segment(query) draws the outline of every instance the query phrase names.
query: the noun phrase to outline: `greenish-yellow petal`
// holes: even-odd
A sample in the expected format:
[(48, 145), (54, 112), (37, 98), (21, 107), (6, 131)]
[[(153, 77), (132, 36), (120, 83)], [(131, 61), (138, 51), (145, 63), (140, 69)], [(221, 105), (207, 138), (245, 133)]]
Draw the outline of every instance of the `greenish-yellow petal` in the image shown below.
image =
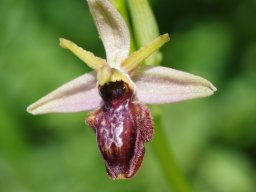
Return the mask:
[(148, 44), (141, 48), (137, 51), (132, 54), (121, 64), (121, 68), (128, 73), (130, 73), (136, 69), (144, 60), (161, 47), (167, 42), (170, 40), (169, 36), (167, 33), (156, 38)]
[(90, 52), (85, 50), (77, 45), (71, 41), (63, 38), (60, 38), (59, 41), (60, 41), (60, 45), (61, 47), (69, 50), (80, 59), (84, 62), (91, 68), (97, 71), (98, 70), (102, 67), (107, 65), (106, 61), (105, 60), (95, 56), (94, 54)]

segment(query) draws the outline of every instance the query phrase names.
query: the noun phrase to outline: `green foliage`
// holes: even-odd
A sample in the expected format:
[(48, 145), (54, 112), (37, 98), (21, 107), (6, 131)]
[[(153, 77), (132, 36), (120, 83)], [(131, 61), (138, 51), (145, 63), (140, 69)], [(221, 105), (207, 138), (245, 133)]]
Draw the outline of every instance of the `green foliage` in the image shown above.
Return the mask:
[[(129, 181), (119, 181), (113, 182), (107, 178), (104, 166), (96, 145), (94, 133), (83, 123), (86, 113), (68, 114), (52, 114), (34, 117), (26, 113), (26, 106), (60, 85), (89, 70), (85, 65), (71, 54), (58, 46), (58, 37), (65, 37), (70, 39), (99, 56), (104, 57), (102, 48), (86, 3), (82, 1), (77, 1), (1, 0), (0, 5), (0, 41), (0, 156), (0, 192), (46, 192), (70, 191), (74, 192), (95, 191), (148, 191), (168, 191), (168, 185), (157, 163), (157, 159), (149, 147), (151, 143), (147, 144), (147, 153), (141, 169), (137, 176)], [(210, 80), (218, 89), (215, 95), (208, 98), (161, 106), (163, 115), (163, 122), (168, 140), (179, 165), (192, 184), (195, 190), (199, 192), (255, 191), (256, 165), (256, 117), (256, 91), (255, 87), (256, 79), (256, 46), (255, 29), (256, 9), (255, 2), (251, 0), (237, 1), (192, 1), (186, 0), (178, 1), (161, 0), (152, 2), (153, 8), (161, 33), (169, 32), (172, 41), (163, 48), (163, 64), (167, 66), (197, 74)]]

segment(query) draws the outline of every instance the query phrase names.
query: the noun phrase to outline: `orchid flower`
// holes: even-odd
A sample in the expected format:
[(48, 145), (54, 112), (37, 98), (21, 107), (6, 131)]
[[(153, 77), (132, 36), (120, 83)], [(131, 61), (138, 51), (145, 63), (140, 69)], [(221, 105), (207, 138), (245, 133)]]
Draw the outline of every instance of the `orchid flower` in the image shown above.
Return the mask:
[(86, 119), (86, 123), (93, 128), (96, 135), (98, 147), (103, 157), (108, 174), (113, 179), (124, 179), (133, 177), (137, 172), (142, 162), (145, 151), (144, 143), (150, 141), (153, 136), (153, 125), (150, 110), (145, 104), (156, 104), (176, 102), (201, 97), (212, 95), (216, 89), (209, 81), (201, 77), (173, 69), (159, 66), (155, 67), (140, 67), (141, 63), (155, 51), (169, 40), (168, 34), (161, 35), (137, 51), (129, 55), (130, 45), (130, 36), (127, 25), (120, 14), (108, 0), (87, 0), (89, 5), (90, 10), (106, 52), (106, 59), (99, 58), (68, 40), (60, 38), (60, 46), (71, 51), (94, 71), (83, 75), (63, 85), (39, 100), (29, 106), (26, 110), (34, 115), (57, 112), (73, 112), (93, 110)]

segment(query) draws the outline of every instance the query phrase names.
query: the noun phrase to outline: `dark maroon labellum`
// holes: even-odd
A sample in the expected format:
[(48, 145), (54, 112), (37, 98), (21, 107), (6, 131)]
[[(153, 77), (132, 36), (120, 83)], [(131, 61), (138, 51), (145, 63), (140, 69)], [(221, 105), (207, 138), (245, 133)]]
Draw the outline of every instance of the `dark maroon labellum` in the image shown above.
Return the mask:
[(151, 141), (153, 134), (153, 129), (151, 117), (149, 109), (145, 105), (138, 102), (134, 97), (133, 92), (125, 82), (121, 81), (111, 82), (99, 87), (100, 94), (104, 102), (101, 108), (91, 113), (87, 118), (87, 122), (94, 130), (96, 134), (98, 146), (103, 157), (107, 171), (112, 179), (124, 179), (133, 177), (139, 169), (143, 159), (145, 151), (144, 142)]

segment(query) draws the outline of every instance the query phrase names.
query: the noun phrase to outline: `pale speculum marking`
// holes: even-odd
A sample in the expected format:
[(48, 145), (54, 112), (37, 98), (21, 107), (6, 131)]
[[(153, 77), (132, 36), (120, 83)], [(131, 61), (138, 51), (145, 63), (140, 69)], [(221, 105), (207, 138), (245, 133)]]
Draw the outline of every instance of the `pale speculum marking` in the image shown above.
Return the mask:
[(121, 104), (117, 108), (113, 108), (109, 109), (108, 114), (102, 118), (99, 130), (100, 130), (100, 134), (103, 135), (104, 139), (104, 144), (107, 149), (108, 149), (111, 147), (112, 143), (114, 143), (116, 147), (122, 147), (123, 143), (121, 135), (124, 131), (125, 133), (124, 126), (124, 121), (125, 119), (124, 114), (130, 113), (128, 111), (128, 105), (130, 101), (129, 100)]

